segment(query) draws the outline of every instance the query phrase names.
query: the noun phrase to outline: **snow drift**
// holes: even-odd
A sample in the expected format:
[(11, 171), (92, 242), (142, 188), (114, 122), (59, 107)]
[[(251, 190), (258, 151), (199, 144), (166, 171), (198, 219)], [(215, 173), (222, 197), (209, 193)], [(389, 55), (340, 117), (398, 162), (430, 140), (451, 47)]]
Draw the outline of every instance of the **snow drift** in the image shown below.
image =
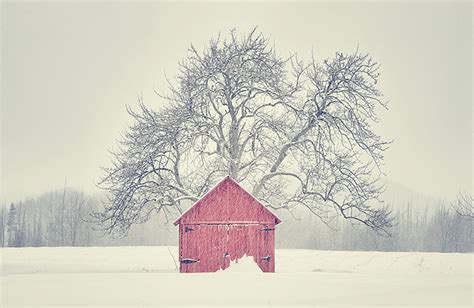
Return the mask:
[(1, 295), (0, 306), (5, 307), (24, 305), (69, 306), (73, 305), (114, 306), (192, 306), (225, 305), (249, 306), (296, 306), (388, 306), (472, 306), (472, 254), (450, 254), (410, 252), (406, 253), (293, 250), (276, 250), (276, 273), (264, 273), (253, 271), (253, 259), (243, 258), (225, 271), (217, 273), (203, 273), (179, 274), (177, 268), (177, 247), (99, 247), (81, 248), (61, 247), (57, 248), (14, 248), (0, 249), (2, 272), (0, 284)]

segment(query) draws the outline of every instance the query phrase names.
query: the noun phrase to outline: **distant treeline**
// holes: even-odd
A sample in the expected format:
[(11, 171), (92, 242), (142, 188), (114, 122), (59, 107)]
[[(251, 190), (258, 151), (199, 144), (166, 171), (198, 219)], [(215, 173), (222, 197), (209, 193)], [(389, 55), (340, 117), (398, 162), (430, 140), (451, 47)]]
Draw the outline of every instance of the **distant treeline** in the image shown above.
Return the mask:
[[(472, 228), (474, 219), (460, 215), (450, 206), (442, 202), (434, 204), (429, 204), (419, 207), (408, 204), (400, 207), (393, 213), (396, 225), (390, 231), (390, 236), (380, 236), (367, 227), (339, 218), (329, 227), (317, 220), (316, 216), (302, 214), (299, 223), (281, 224), (278, 235), (277, 242), (280, 247), (332, 250), (398, 251), (452, 252), (473, 252)], [(285, 215), (285, 222), (290, 218), (282, 212), (280, 216)]]
[(102, 208), (101, 195), (97, 194), (93, 195), (67, 188), (43, 194), (36, 198), (29, 198), (3, 207), (0, 214), (0, 244), (4, 247), (30, 247), (53, 246), (88, 246), (131, 245), (174, 245), (174, 237), (169, 240), (163, 238), (164, 234), (173, 234), (166, 229), (174, 230), (173, 226), (162, 223), (155, 223), (149, 222), (145, 224), (136, 226), (128, 234), (119, 236), (115, 235), (104, 234), (93, 220), (90, 214)]
[[(447, 204), (440, 203), (414, 207), (409, 204), (398, 206), (398, 210), (393, 213), (396, 220), (396, 226), (392, 228), (390, 237), (377, 235), (367, 227), (337, 218), (330, 227), (319, 221), (317, 217), (301, 209), (290, 212), (286, 210), (277, 211), (277, 215), (282, 219), (283, 223), (277, 227), (276, 248), (298, 248), (336, 250), (420, 251), (447, 252), (473, 252), (472, 233), (473, 219), (461, 216)], [(67, 188), (44, 194), (36, 198), (28, 199), (2, 207), (0, 219), (0, 244), (4, 247), (79, 246), (138, 245), (177, 245), (177, 228), (161, 214), (146, 223), (134, 226), (126, 236), (118, 237), (103, 234), (91, 220), (90, 213), (101, 209), (101, 195), (93, 195)]]

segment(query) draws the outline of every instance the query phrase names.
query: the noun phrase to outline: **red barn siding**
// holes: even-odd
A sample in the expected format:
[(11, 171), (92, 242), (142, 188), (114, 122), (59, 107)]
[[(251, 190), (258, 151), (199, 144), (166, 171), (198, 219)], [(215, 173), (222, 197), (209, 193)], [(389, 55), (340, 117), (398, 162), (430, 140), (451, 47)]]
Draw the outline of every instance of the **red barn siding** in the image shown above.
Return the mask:
[(281, 221), (231, 178), (227, 177), (196, 203), (174, 223), (179, 225), (179, 242), (180, 260), (190, 259), (197, 261), (189, 264), (180, 262), (180, 272), (212, 272), (229, 267), (231, 261), (241, 258), (245, 255), (252, 256), (262, 271), (267, 272), (275, 272), (274, 243), (275, 238), (274, 231), (275, 225)]

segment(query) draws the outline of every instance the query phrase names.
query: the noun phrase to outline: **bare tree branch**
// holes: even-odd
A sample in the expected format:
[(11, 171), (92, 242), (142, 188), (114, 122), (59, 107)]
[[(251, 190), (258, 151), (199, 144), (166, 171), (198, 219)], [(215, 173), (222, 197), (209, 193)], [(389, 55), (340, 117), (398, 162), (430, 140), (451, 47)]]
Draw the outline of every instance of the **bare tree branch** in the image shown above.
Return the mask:
[(472, 196), (465, 194), (464, 194), (460, 192), (458, 195), (457, 200), (452, 204), (452, 208), (460, 215), (464, 217), (473, 218), (474, 218), (474, 200)]
[(140, 111), (127, 110), (136, 122), (126, 132), (119, 144), (119, 149), (112, 152), (112, 167), (104, 169), (104, 176), (98, 185), (109, 193), (109, 201), (96, 216), (106, 230), (124, 232), (133, 224), (146, 221), (153, 212), (163, 210), (181, 213), (185, 201), (196, 200), (224, 175), (230, 175), (253, 189), (254, 194), (272, 208), (305, 207), (328, 225), (335, 214), (363, 224), (382, 234), (387, 233), (392, 224), (390, 209), (377, 206), (383, 187), (379, 183), (384, 152), (389, 144), (371, 129), (371, 124), (377, 121), (377, 107), (385, 109), (386, 105), (377, 86), (379, 65), (367, 55), (357, 51), (351, 54), (336, 53), (334, 58), (318, 63), (313, 57), (307, 64), (293, 55), (286, 59), (281, 58), (268, 44), (268, 39), (255, 29), (247, 35), (241, 37), (233, 29), (227, 38), (212, 39), (203, 53), (191, 46), (187, 57), (179, 63), (179, 75), (169, 81), (169, 93), (162, 94), (155, 90), (159, 98), (167, 103), (167, 108), (157, 111), (145, 106), (140, 100)]

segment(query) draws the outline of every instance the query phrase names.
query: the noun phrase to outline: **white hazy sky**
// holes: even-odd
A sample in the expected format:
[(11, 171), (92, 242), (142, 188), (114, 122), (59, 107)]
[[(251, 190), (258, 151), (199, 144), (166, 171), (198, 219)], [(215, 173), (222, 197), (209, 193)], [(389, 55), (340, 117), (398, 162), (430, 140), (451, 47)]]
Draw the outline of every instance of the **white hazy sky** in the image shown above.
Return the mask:
[(173, 76), (176, 72), (177, 62), (185, 56), (191, 43), (200, 48), (212, 37), (233, 28), (245, 32), (256, 26), (273, 40), (278, 53), (285, 55), (294, 50), (306, 58), (313, 48), (316, 58), (323, 59), (332, 56), (337, 51), (353, 52), (356, 48), (370, 53), (382, 65), (380, 86), (390, 104), (389, 111), (383, 112), (377, 130), (385, 138), (395, 140), (386, 156), (385, 171), (389, 179), (431, 196), (452, 199), (459, 189), (472, 189), (472, 3), (377, 3), (370, 2), (306, 3), (184, 3), (64, 2), (2, 3), (1, 141), (2, 167), (1, 199), (7, 201), (34, 195), (66, 184), (92, 192), (101, 173), (99, 166), (108, 163), (108, 149), (112, 148), (130, 120), (125, 111), (125, 105), (135, 106), (139, 93), (151, 107), (162, 103), (153, 93), (153, 86), (164, 90), (164, 73)]

